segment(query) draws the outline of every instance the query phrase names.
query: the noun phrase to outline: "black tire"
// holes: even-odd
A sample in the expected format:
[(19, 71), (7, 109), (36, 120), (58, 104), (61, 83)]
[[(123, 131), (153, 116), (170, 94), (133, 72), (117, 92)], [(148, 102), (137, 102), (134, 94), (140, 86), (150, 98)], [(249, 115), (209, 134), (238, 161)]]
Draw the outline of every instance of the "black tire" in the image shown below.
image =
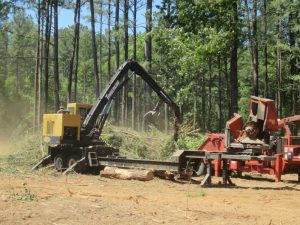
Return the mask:
[(68, 157), (67, 164), (68, 169), (70, 167), (79, 160), (79, 157), (76, 155), (72, 155)]
[(99, 175), (100, 173), (100, 167), (99, 166), (97, 167), (91, 167), (89, 168), (89, 172), (94, 175)]
[(61, 154), (59, 154), (55, 156), (54, 160), (54, 164), (55, 168), (57, 171), (61, 171), (65, 169), (66, 162), (65, 157)]
[[(87, 168), (84, 161), (82, 161), (78, 163), (73, 169), (75, 172), (80, 173), (85, 173), (87, 169)], [(67, 164), (68, 168), (71, 166), (77, 161), (81, 159), (78, 155), (72, 155), (70, 156), (69, 156), (67, 160)]]

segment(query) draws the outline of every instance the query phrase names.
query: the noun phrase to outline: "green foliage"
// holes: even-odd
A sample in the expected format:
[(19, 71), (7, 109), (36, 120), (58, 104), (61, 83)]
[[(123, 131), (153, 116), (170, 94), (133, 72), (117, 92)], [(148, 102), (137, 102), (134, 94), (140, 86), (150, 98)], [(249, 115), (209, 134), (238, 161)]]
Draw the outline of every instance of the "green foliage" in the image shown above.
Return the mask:
[(2, 26), (1, 26), (3, 21), (7, 20), (8, 18), (9, 13), (13, 5), (13, 1), (12, 0), (8, 1), (10, 0), (0, 0), (0, 30)]
[[(130, 158), (134, 158), (139, 159), (139, 158), (152, 159), (160, 159), (165, 158), (170, 155), (165, 154), (166, 150), (166, 143), (168, 143), (170, 136), (167, 135), (152, 127), (149, 132), (138, 132), (131, 129), (127, 128), (118, 127), (110, 125), (106, 125), (103, 133), (102, 138), (106, 143), (115, 147), (119, 148), (122, 156), (126, 156)], [(176, 148), (171, 150), (174, 152)]]
[(188, 136), (190, 135), (188, 135), (181, 137), (180, 138), (178, 141), (178, 147), (179, 149), (192, 150), (197, 150), (202, 143), (206, 140), (206, 136), (198, 134), (199, 135)]
[(176, 142), (172, 139), (170, 139), (172, 138), (168, 139), (162, 150), (161, 157), (163, 159), (167, 159), (171, 157), (176, 150), (178, 150), (178, 146)]
[(107, 144), (114, 146), (112, 147), (120, 148), (122, 145), (122, 141), (123, 143), (122, 137), (112, 132), (112, 135), (106, 137), (105, 139), (106, 143), (109, 143)]

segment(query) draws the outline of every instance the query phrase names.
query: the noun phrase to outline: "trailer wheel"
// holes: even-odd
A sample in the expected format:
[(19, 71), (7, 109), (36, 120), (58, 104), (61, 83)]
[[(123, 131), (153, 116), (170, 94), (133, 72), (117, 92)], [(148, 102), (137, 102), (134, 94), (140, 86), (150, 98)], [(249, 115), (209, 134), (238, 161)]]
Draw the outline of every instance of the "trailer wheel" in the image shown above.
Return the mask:
[[(67, 164), (68, 168), (70, 167), (79, 160), (81, 159), (80, 156), (76, 155), (72, 155), (67, 158)], [(86, 167), (85, 163), (81, 161), (81, 162), (78, 163), (73, 169), (74, 171), (78, 173), (82, 173), (86, 172)]]
[(55, 156), (54, 161), (54, 165), (56, 170), (59, 171), (63, 171), (61, 170), (65, 169), (65, 157), (61, 154), (59, 154)]
[(76, 155), (71, 155), (70, 157), (69, 155), (67, 162), (68, 168), (72, 166), (74, 164), (79, 160), (79, 157)]

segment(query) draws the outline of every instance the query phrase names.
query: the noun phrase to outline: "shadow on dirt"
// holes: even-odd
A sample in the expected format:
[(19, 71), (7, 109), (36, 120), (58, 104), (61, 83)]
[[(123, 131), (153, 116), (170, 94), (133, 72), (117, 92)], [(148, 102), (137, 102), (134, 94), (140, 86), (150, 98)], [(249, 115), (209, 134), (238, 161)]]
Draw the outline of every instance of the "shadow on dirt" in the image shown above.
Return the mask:
[(258, 187), (242, 186), (238, 186), (234, 184), (232, 185), (226, 185), (221, 183), (217, 183), (209, 185), (208, 185), (201, 187), (200, 184), (201, 183), (198, 183), (201, 188), (218, 188), (235, 189), (243, 189), (248, 190), (246, 189), (253, 190), (271, 190), (280, 191), (284, 190), (293, 191), (299, 191), (300, 193), (300, 189), (295, 187), (288, 186), (280, 187)]

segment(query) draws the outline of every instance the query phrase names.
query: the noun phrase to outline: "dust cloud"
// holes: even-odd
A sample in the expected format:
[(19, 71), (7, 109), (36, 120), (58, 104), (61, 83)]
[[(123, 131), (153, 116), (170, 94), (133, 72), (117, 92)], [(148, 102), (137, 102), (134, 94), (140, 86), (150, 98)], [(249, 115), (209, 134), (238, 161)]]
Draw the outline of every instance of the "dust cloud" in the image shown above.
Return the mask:
[(8, 155), (12, 153), (11, 146), (11, 144), (8, 137), (4, 137), (6, 136), (0, 133), (0, 157)]
[(0, 97), (0, 157), (8, 155), (12, 153), (13, 142), (23, 137), (24, 132), (28, 126), (27, 121), (31, 121), (30, 113), (31, 107), (30, 109), (30, 104), (26, 103), (26, 101), (17, 99), (5, 99)]

